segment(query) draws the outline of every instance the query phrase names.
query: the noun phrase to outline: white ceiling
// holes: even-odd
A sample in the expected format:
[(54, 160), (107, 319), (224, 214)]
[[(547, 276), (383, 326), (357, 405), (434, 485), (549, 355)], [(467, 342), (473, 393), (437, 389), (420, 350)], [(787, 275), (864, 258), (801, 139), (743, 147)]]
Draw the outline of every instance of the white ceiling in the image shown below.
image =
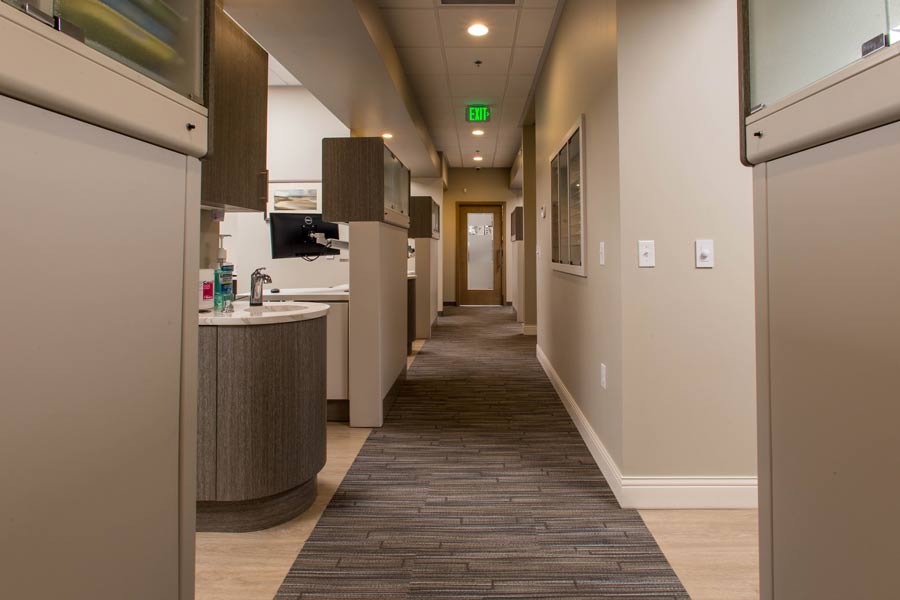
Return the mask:
[[(502, 6), (442, 5), (441, 0), (376, 0), (392, 37), (408, 79), (416, 95), (436, 148), (444, 153), (452, 167), (510, 167), (521, 145), (521, 122), (558, 5), (558, 0), (516, 0), (516, 5)], [(465, 121), (465, 106), (484, 102), (492, 107), (491, 122), (475, 126)], [(480, 38), (470, 36), (466, 29), (474, 22), (486, 23), (491, 32)], [(485, 130), (485, 136), (477, 137), (471, 133), (475, 128)], [(484, 158), (480, 163), (473, 160), (477, 149)], [(477, 60), (483, 61), (480, 68), (473, 63)]]
[(300, 81), (285, 68), (275, 57), (270, 54), (268, 58), (268, 85), (277, 87), (288, 86), (301, 86)]

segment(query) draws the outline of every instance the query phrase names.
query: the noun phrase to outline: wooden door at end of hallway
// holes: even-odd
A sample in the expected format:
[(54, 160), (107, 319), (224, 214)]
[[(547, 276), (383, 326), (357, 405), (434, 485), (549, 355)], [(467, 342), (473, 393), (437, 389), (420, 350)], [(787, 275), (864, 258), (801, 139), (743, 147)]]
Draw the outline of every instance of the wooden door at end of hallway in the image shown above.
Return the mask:
[(503, 271), (504, 267), (503, 246), (503, 205), (459, 205), (457, 235), (457, 300), (459, 305), (503, 305)]

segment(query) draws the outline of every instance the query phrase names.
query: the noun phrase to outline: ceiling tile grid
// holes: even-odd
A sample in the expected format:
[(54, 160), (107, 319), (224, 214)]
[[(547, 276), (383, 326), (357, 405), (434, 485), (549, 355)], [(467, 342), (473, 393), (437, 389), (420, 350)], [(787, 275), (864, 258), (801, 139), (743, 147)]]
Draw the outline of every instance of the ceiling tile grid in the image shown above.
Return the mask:
[[(521, 144), (521, 122), (558, 5), (558, 0), (517, 0), (516, 5), (443, 5), (440, 0), (377, 0), (409, 80), (415, 92), (437, 149), (443, 151), (451, 167), (507, 167), (512, 165)], [(474, 124), (464, 120), (467, 104), (488, 104), (492, 107), (491, 122)], [(482, 23), (490, 29), (484, 37), (472, 37), (466, 30), (474, 23)], [(485, 132), (481, 137), (471, 134), (476, 128)], [(474, 160), (476, 153), (484, 158), (479, 162)]]

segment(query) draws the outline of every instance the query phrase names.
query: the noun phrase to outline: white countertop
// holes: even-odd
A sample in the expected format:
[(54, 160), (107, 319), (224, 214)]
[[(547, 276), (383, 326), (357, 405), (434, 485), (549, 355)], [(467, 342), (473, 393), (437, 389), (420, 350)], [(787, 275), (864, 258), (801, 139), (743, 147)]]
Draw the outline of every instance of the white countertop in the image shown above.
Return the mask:
[(324, 317), (330, 308), (327, 304), (303, 302), (288, 303), (278, 302), (266, 302), (260, 307), (250, 307), (248, 301), (234, 301), (234, 313), (219, 313), (213, 312), (199, 313), (199, 326), (228, 326), (261, 325), (287, 323)]

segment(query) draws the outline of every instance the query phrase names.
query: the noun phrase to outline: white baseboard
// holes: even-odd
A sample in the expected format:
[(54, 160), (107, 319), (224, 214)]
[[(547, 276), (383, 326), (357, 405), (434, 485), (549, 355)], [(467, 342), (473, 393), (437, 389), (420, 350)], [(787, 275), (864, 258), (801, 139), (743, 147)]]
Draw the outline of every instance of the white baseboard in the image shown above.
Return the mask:
[(537, 336), (537, 325), (528, 325), (524, 323), (522, 324), (523, 330), (523, 334), (529, 336)]
[(757, 478), (744, 476), (728, 477), (629, 476), (623, 474), (541, 348), (537, 346), (537, 357), (585, 442), (590, 452), (620, 504), (623, 508), (640, 509), (752, 509), (758, 506)]

